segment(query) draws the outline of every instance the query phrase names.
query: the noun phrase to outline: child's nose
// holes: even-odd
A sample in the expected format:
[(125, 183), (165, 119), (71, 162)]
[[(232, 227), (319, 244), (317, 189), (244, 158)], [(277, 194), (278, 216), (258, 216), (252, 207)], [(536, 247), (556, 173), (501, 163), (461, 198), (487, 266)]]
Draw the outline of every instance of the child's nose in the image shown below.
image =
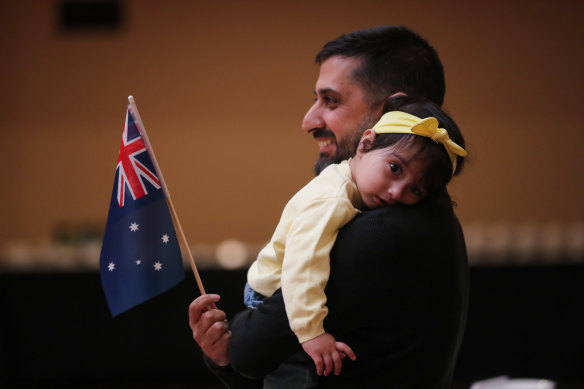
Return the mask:
[(403, 186), (395, 184), (394, 184), (392, 185), (391, 185), (388, 191), (389, 194), (392, 200), (396, 202), (400, 202), (402, 201), (403, 193)]

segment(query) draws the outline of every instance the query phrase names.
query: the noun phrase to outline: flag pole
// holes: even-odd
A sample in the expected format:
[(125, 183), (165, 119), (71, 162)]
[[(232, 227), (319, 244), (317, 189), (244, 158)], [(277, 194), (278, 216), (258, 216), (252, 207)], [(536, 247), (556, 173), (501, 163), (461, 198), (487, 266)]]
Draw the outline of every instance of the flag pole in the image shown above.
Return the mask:
[(154, 153), (148, 138), (134, 99), (131, 94), (128, 99), (137, 122), (139, 125), (138, 127), (152, 160), (155, 169), (171, 213), (172, 218), (178, 233), (179, 239), (187, 251), (187, 255), (199, 289), (202, 295), (206, 294), (190, 249), (173, 204), (167, 187), (160, 168), (155, 157)]

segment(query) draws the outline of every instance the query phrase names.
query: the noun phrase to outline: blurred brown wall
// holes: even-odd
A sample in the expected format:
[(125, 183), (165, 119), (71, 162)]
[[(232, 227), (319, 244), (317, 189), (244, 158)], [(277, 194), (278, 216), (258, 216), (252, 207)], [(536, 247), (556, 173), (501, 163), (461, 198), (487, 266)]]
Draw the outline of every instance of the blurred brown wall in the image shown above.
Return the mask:
[(254, 242), (268, 239), (289, 196), (312, 176), (311, 167), (318, 151), (312, 139), (301, 132), (301, 119), (313, 100), (312, 90), (319, 70), (312, 58), (324, 43), (342, 33), (379, 24), (404, 24), (418, 31), (437, 48), (445, 65), (447, 84), (445, 107), (461, 126), (471, 151), (472, 164), (450, 187), (461, 221), (529, 220), (570, 222), (583, 219), (584, 120), (580, 117), (584, 62), (582, 51), (584, 1), (394, 2), (385, 0), (341, 1), (179, 1), (134, 0), (125, 2), (125, 18), (121, 29), (113, 32), (65, 33), (58, 28), (55, 0), (30, 2), (2, 0), (0, 4), (0, 157), (3, 181), (0, 196), (0, 245), (16, 240), (33, 241), (51, 236), (57, 222), (105, 224), (128, 95), (134, 95), (189, 242), (217, 242), (230, 237)]

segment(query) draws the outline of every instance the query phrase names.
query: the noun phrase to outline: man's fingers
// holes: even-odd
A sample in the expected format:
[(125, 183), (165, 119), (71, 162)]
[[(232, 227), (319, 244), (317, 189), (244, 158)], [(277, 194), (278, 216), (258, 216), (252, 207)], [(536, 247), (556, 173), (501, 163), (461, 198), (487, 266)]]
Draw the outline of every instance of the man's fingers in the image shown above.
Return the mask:
[(224, 333), (228, 331), (228, 324), (225, 312), (216, 309), (214, 310), (208, 311), (202, 314), (199, 320), (192, 328), (194, 339), (200, 344), (214, 344)]
[(336, 347), (337, 351), (343, 354), (341, 357), (344, 358), (345, 355), (349, 357), (352, 360), (356, 360), (356, 356), (352, 349), (346, 344), (342, 342), (336, 342)]
[(191, 327), (200, 320), (201, 315), (210, 307), (215, 307), (215, 303), (220, 300), (220, 296), (215, 294), (205, 294), (195, 299), (189, 306), (189, 323)]
[[(220, 366), (225, 366), (229, 364), (229, 360), (227, 352), (228, 345), (231, 337), (231, 331), (227, 330), (222, 332), (216, 340), (202, 348), (205, 354), (216, 364)], [(206, 339), (210, 341), (210, 338)]]
[(216, 339), (215, 343), (220, 340), (225, 339), (224, 338), (226, 334), (230, 335), (229, 325), (227, 320), (223, 320), (221, 321), (217, 321), (213, 323), (207, 332), (208, 336), (209, 334), (210, 339)]
[(210, 309), (210, 306), (220, 299), (218, 295), (202, 295), (193, 301), (189, 307), (189, 323), (195, 340), (203, 349), (217, 342), (228, 329), (225, 312), (217, 309)]
[(215, 294), (207, 294), (199, 297), (192, 302), (189, 306), (189, 322), (193, 335), (194, 340), (198, 343), (204, 353), (215, 363), (221, 366), (229, 365), (229, 360), (227, 351), (229, 342), (231, 335), (225, 312), (217, 309), (215, 303), (220, 300), (220, 296)]

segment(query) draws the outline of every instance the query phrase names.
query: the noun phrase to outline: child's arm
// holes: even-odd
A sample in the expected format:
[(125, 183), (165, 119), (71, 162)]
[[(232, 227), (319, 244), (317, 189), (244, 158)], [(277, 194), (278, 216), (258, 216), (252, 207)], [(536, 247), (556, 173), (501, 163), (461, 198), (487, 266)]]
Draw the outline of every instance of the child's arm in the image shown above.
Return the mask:
[(334, 337), (327, 333), (325, 333), (317, 337), (302, 343), (302, 346), (305, 352), (311, 357), (315, 364), (317, 369), (317, 373), (319, 376), (323, 374), (327, 376), (334, 370), (334, 375), (340, 375), (342, 367), (342, 360), (347, 356), (352, 360), (356, 360), (356, 355), (350, 347), (344, 343), (336, 341)]
[(287, 236), (283, 246), (274, 248), (283, 250), (283, 258), (281, 270), (281, 287), (291, 328), (301, 343), (325, 333), (323, 323), (328, 311), (326, 305), (326, 296), (324, 290), (330, 274), (330, 252), (340, 228), (354, 217), (354, 209), (349, 201), (340, 201), (336, 199), (319, 199), (312, 202), (300, 210), (286, 232)]

